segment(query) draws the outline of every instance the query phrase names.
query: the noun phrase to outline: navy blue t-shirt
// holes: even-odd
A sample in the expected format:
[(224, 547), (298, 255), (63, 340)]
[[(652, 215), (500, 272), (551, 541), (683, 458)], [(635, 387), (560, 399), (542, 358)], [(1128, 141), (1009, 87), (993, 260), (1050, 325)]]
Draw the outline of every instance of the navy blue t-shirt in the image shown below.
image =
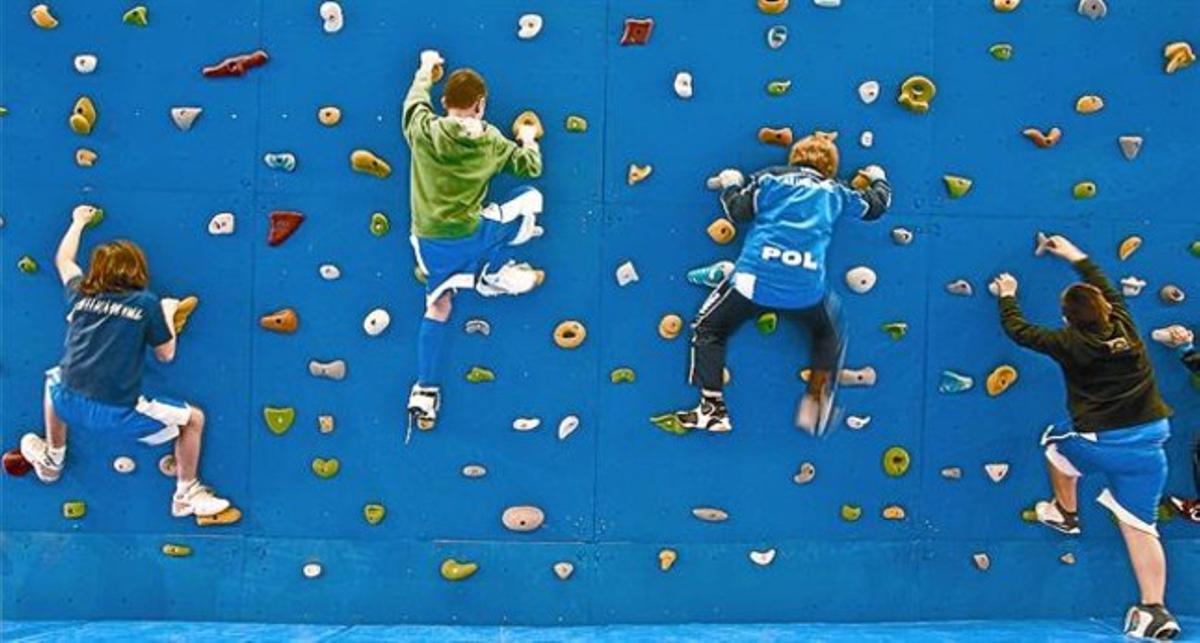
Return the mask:
[(128, 291), (85, 296), (78, 290), (83, 277), (75, 277), (66, 284), (65, 293), (68, 305), (68, 329), (65, 342), (65, 353), (60, 363), (63, 383), (70, 389), (90, 399), (113, 405), (134, 406), (140, 394), (145, 348), (167, 343), (172, 338), (158, 296), (147, 290)]

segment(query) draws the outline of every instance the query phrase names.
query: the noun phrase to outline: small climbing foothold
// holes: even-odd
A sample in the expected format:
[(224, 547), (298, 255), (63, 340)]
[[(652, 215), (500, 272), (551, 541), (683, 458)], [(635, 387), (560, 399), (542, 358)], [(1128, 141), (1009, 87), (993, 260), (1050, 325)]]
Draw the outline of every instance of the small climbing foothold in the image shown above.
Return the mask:
[(559, 579), (564, 581), (570, 578), (574, 571), (574, 566), (572, 563), (565, 561), (561, 561), (554, 564), (552, 567), (554, 573)]
[(339, 381), (345, 378), (347, 371), (347, 367), (345, 361), (341, 359), (326, 362), (322, 362), (315, 360), (310, 360), (308, 364), (309, 373), (314, 377), (323, 378)]
[(342, 30), (344, 26), (344, 16), (342, 7), (338, 2), (332, 1), (325, 1), (319, 7), (318, 14), (322, 21), (322, 26), (325, 33), (336, 33)]
[(583, 343), (586, 338), (587, 333), (586, 328), (581, 322), (574, 320), (566, 320), (559, 323), (554, 330), (554, 341), (557, 346), (564, 349), (574, 349), (579, 347)]
[(929, 78), (919, 75), (914, 75), (905, 80), (901, 86), (898, 101), (900, 105), (915, 113), (923, 114), (929, 111), (931, 102), (936, 94), (936, 85)]
[(535, 139), (540, 140), (544, 134), (544, 129), (541, 121), (538, 115), (532, 110), (527, 110), (522, 112), (514, 119), (511, 129), (514, 138), (520, 137), (520, 130), (524, 127), (531, 126), (535, 128)]
[(161, 550), (164, 555), (171, 557), (186, 557), (192, 555), (192, 547), (185, 545), (169, 543), (162, 545)]
[(985, 382), (986, 391), (988, 395), (993, 397), (998, 396), (1006, 391), (1015, 383), (1018, 378), (1018, 372), (1013, 366), (1005, 364), (997, 367), (989, 374)]
[(519, 17), (517, 35), (521, 40), (528, 40), (537, 36), (543, 28), (544, 21), (541, 15), (535, 14), (526, 14)]
[(259, 322), (261, 327), (267, 330), (280, 333), (289, 334), (296, 332), (299, 320), (296, 311), (291, 308), (285, 308), (275, 312), (261, 316)]
[(58, 26), (59, 22), (51, 13), (47, 4), (38, 4), (31, 9), (30, 14), (32, 20), (37, 27), (44, 29), (53, 29)]
[(1074, 184), (1072, 194), (1075, 199), (1089, 199), (1097, 195), (1097, 187), (1095, 183), (1090, 181), (1084, 181)]
[(304, 577), (308, 579), (315, 579), (320, 577), (323, 573), (323, 566), (318, 562), (313, 561), (304, 564), (301, 570)]
[(871, 291), (877, 283), (877, 275), (871, 268), (864, 266), (859, 266), (849, 270), (844, 277), (847, 285), (852, 292), (859, 294), (865, 294)]
[(296, 415), (296, 410), (292, 407), (268, 407), (263, 408), (263, 414), (264, 420), (269, 430), (276, 435), (282, 435), (288, 431), (294, 423)]
[(80, 148), (76, 150), (75, 159), (76, 163), (79, 167), (89, 168), (94, 166), (98, 159), (98, 155), (93, 150), (86, 148)]
[(1118, 251), (1119, 260), (1125, 261), (1141, 247), (1143, 241), (1141, 237), (1136, 235), (1132, 235), (1124, 239), (1119, 246)]
[(1097, 95), (1085, 95), (1076, 100), (1076, 111), (1081, 114), (1093, 114), (1103, 109), (1104, 105), (1103, 99)]
[(866, 130), (861, 132), (859, 140), (860, 145), (864, 148), (872, 148), (874, 141), (874, 135), (872, 131)]
[(1135, 276), (1127, 276), (1120, 280), (1123, 296), (1128, 297), (1134, 297), (1138, 296), (1147, 284), (1147, 282)]
[(793, 141), (793, 130), (789, 127), (777, 128), (762, 127), (758, 132), (758, 139), (761, 143), (787, 147), (791, 145)]
[(694, 91), (693, 78), (691, 72), (681, 71), (676, 74), (673, 85), (674, 91), (679, 98), (684, 99), (691, 99)]
[(841, 0), (813, 0), (813, 4), (818, 7), (823, 8), (837, 8), (841, 6)]
[(96, 70), (98, 63), (98, 59), (96, 55), (90, 54), (81, 54), (74, 57), (73, 64), (77, 72), (81, 74), (91, 74)]
[(898, 245), (907, 245), (911, 244), (915, 237), (914, 233), (909, 229), (902, 227), (898, 227), (891, 230), (891, 236), (894, 243)]
[(631, 186), (641, 182), (650, 176), (654, 168), (650, 165), (644, 165), (630, 164), (627, 173), (627, 184)]
[(1022, 0), (993, 0), (993, 6), (996, 11), (1001, 12), (1013, 12), (1019, 5)]
[(778, 314), (772, 310), (761, 314), (756, 320), (755, 324), (757, 329), (761, 334), (768, 335), (776, 331), (778, 324)]
[(250, 53), (231, 56), (214, 65), (203, 68), (201, 73), (206, 77), (239, 77), (244, 75), (251, 69), (265, 64), (269, 59), (267, 52), (261, 49)]
[(940, 470), (940, 475), (944, 478), (954, 480), (962, 479), (962, 471), (960, 467), (946, 467)]
[(72, 113), (69, 118), (69, 127), (76, 133), (82, 135), (86, 135), (90, 134), (94, 127), (98, 115), (94, 104), (88, 96), (83, 96), (78, 99), (73, 108)]
[(335, 431), (335, 419), (333, 415), (328, 415), (324, 414), (317, 417), (318, 423), (318, 431), (322, 434), (329, 434)]
[(65, 519), (75, 520), (83, 518), (86, 514), (87, 509), (85, 501), (72, 500), (64, 502), (62, 506), (62, 514)]
[(369, 312), (364, 319), (363, 324), (364, 332), (369, 336), (374, 337), (380, 335), (387, 329), (390, 324), (390, 315), (387, 310), (380, 308), (376, 308)]
[(1074, 565), (1076, 562), (1076, 558), (1074, 554), (1070, 552), (1066, 552), (1059, 557), (1060, 562), (1066, 565)]
[(304, 215), (294, 211), (272, 211), (269, 216), (269, 222), (268, 245), (273, 247), (281, 245), (299, 228), (304, 221)]
[(815, 477), (816, 473), (816, 469), (814, 464), (810, 462), (803, 462), (799, 467), (793, 477), (793, 481), (795, 484), (802, 485), (810, 483)]
[(619, 367), (610, 372), (610, 382), (614, 384), (629, 383), (635, 382), (636, 376), (634, 370), (628, 367)]
[(263, 158), (264, 163), (268, 168), (288, 172), (292, 172), (296, 169), (297, 161), (294, 154), (285, 152), (279, 153), (266, 153)]
[(574, 415), (568, 415), (561, 420), (558, 426), (557, 432), (557, 436), (560, 441), (565, 440), (579, 428), (580, 424), (580, 420), (578, 416)]
[(175, 478), (177, 475), (177, 464), (176, 459), (173, 453), (168, 453), (160, 458), (157, 465), (160, 473), (166, 477), (171, 478)]
[(1132, 161), (1139, 155), (1143, 142), (1143, 137), (1135, 135), (1125, 135), (1118, 138), (1119, 147), (1124, 157), (1128, 160)]
[(697, 507), (692, 509), (692, 513), (695, 518), (707, 522), (723, 522), (728, 520), (729, 516), (727, 512), (721, 509), (713, 507)]
[(468, 464), (462, 468), (461, 473), (464, 477), (473, 478), (480, 478), (486, 476), (487, 470), (483, 465), (475, 464)]
[(391, 173), (391, 166), (380, 157), (368, 150), (362, 149), (355, 149), (350, 156), (350, 161), (351, 167), (354, 171), (371, 175), (381, 179), (385, 179), (389, 177)]
[(138, 5), (125, 12), (122, 19), (124, 23), (138, 27), (144, 27), (148, 26), (148, 9), (143, 5)]
[(987, 571), (990, 567), (991, 562), (988, 554), (981, 552), (973, 554), (972, 559), (975, 566), (981, 571)]
[(995, 483), (998, 483), (1002, 481), (1007, 477), (1009, 470), (1009, 465), (1006, 463), (988, 463), (984, 465), (986, 475)]
[(633, 263), (627, 260), (618, 266), (615, 272), (615, 277), (617, 282), (620, 287), (624, 287), (638, 281), (639, 276)]
[(947, 284), (946, 289), (950, 294), (960, 296), (969, 296), (973, 295), (973, 288), (969, 282), (963, 279), (958, 279)]
[(588, 122), (584, 117), (577, 115), (569, 115), (566, 119), (565, 124), (565, 128), (568, 132), (579, 133), (586, 132), (588, 128)]
[(1107, 13), (1107, 6), (1105, 0), (1079, 0), (1077, 11), (1082, 16), (1095, 20), (1105, 17)]
[(882, 464), (884, 470), (887, 475), (893, 477), (900, 477), (906, 474), (909, 468), (911, 460), (909, 453), (903, 447), (897, 446), (892, 446), (884, 452)]
[(733, 224), (728, 218), (721, 217), (716, 219), (707, 227), (706, 231), (712, 240), (719, 245), (725, 245), (731, 243), (734, 239), (736, 235), (736, 229)]
[(841, 506), (840, 515), (843, 520), (849, 522), (854, 522), (860, 519), (862, 511), (861, 506), (848, 504), (845, 504)]
[(865, 104), (873, 104), (877, 99), (880, 92), (880, 85), (878, 81), (874, 80), (869, 80), (860, 84), (858, 88), (858, 94), (861, 101)]
[(729, 261), (719, 261), (710, 265), (697, 268), (690, 270), (686, 275), (688, 282), (694, 285), (714, 288), (726, 279), (732, 273), (734, 266), (733, 262)]
[(1166, 59), (1165, 73), (1172, 74), (1179, 70), (1190, 66), (1196, 62), (1196, 56), (1190, 44), (1184, 41), (1180, 41), (1167, 44), (1163, 52)]
[(678, 557), (677, 552), (671, 549), (661, 549), (658, 555), (658, 558), (660, 570), (664, 572), (669, 571), (676, 561)]
[(941, 374), (940, 382), (938, 389), (940, 393), (947, 394), (952, 394), (965, 392), (973, 388), (974, 380), (969, 376), (949, 370), (944, 370)]
[(478, 564), (473, 562), (460, 562), (452, 558), (449, 558), (444, 560), (440, 567), (440, 573), (443, 578), (449, 581), (459, 581), (467, 579), (478, 571)]
[(541, 527), (545, 519), (544, 513), (540, 508), (531, 505), (510, 506), (502, 513), (501, 521), (504, 526), (511, 531), (520, 532), (529, 532), (534, 531)]
[(654, 20), (651, 18), (628, 18), (624, 20), (623, 32), (619, 44), (623, 46), (636, 45), (644, 45), (648, 43), (654, 27)]
[(772, 548), (765, 550), (751, 550), (749, 553), (749, 557), (752, 562), (759, 566), (767, 566), (771, 564), (775, 558), (777, 553), (776, 549)]
[(769, 96), (776, 97), (783, 96), (789, 91), (792, 84), (791, 80), (780, 79), (771, 81), (767, 84), (766, 89)]
[(387, 216), (382, 212), (376, 212), (371, 215), (369, 227), (371, 234), (377, 237), (381, 237), (387, 234), (390, 230), (390, 222)]
[(787, 27), (782, 25), (776, 25), (769, 28), (766, 33), (766, 41), (770, 49), (775, 50), (783, 47), (786, 43), (789, 35)]
[(540, 426), (541, 422), (540, 418), (531, 418), (521, 417), (513, 421), (512, 428), (517, 431), (522, 432), (532, 431)]
[(758, 9), (765, 14), (774, 15), (780, 14), (788, 8), (790, 0), (757, 0)]
[(214, 214), (210, 219), (207, 228), (209, 234), (215, 236), (230, 235), (234, 233), (235, 229), (235, 215), (231, 212), (222, 212)]
[(319, 457), (312, 460), (311, 467), (314, 473), (319, 477), (325, 479), (331, 478), (339, 472), (340, 468), (340, 461), (336, 458), (321, 458)]
[(481, 366), (474, 366), (465, 374), (465, 379), (469, 382), (475, 384), (493, 382), (496, 378), (495, 373), (491, 370)]
[(896, 505), (891, 505), (884, 507), (881, 514), (884, 519), (889, 520), (904, 520), (906, 517), (906, 512), (903, 507)]
[(38, 270), (38, 264), (35, 259), (30, 256), (26, 255), (20, 258), (17, 263), (17, 267), (22, 273), (29, 274), (35, 274)]
[(490, 323), (485, 320), (476, 318), (474, 319), (470, 319), (465, 322), (464, 329), (467, 334), (479, 334), (485, 336), (489, 336), (491, 331)]
[(943, 180), (949, 196), (954, 199), (960, 198), (969, 192), (973, 184), (972, 180), (968, 178), (954, 175), (944, 175)]
[(671, 340), (677, 338), (683, 327), (683, 320), (678, 314), (668, 314), (661, 317), (658, 327), (658, 334), (664, 339)]
[(1186, 298), (1184, 291), (1176, 285), (1169, 284), (1161, 287), (1159, 294), (1161, 300), (1166, 304), (1178, 304), (1183, 302)]
[(318, 122), (327, 127), (332, 127), (340, 123), (341, 117), (341, 110), (335, 106), (326, 106), (319, 108), (317, 114)]
[(136, 468), (136, 462), (131, 458), (127, 456), (119, 456), (113, 460), (113, 467), (116, 472), (122, 474), (131, 474)]
[(1014, 50), (1013, 46), (1008, 43), (997, 43), (988, 48), (991, 56), (997, 60), (1004, 61), (1010, 60), (1013, 54)]
[(870, 416), (859, 416), (851, 415), (846, 417), (846, 424), (849, 429), (854, 430), (861, 430), (865, 428), (870, 424), (872, 417)]
[(171, 108), (170, 113), (172, 120), (178, 129), (182, 131), (189, 131), (198, 117), (200, 116), (203, 110), (202, 108), (193, 106), (189, 107), (175, 107)]
[(1196, 257), (1200, 257), (1200, 240), (1192, 242), (1189, 247), (1189, 253)]
[(906, 335), (908, 328), (908, 324), (905, 322), (900, 321), (884, 323), (881, 327), (881, 330), (887, 334), (892, 340), (900, 340)]
[(1046, 133), (1036, 128), (1028, 128), (1023, 130), (1022, 134), (1028, 138), (1039, 148), (1049, 148), (1055, 146), (1061, 139), (1062, 133), (1060, 128), (1056, 127), (1052, 127)]

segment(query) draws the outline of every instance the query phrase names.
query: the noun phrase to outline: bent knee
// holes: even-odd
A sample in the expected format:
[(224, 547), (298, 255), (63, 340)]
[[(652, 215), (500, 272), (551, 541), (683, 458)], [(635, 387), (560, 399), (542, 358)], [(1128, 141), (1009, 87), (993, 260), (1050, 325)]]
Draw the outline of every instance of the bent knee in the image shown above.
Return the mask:
[(205, 414), (201, 408), (194, 406), (190, 406), (188, 422), (187, 426), (199, 429), (203, 428), (206, 418)]
[(442, 322), (447, 321), (452, 310), (452, 298), (449, 292), (443, 294), (434, 301), (426, 306), (425, 315), (427, 318)]

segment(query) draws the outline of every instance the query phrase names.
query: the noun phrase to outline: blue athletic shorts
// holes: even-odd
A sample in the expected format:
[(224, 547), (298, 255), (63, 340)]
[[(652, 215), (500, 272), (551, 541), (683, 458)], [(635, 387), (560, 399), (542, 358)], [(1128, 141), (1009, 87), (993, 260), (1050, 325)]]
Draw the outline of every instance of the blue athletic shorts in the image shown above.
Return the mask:
[(187, 423), (192, 409), (186, 402), (164, 398), (151, 399), (140, 396), (135, 407), (105, 404), (80, 395), (61, 383), (60, 369), (56, 367), (46, 372), (46, 391), (57, 415), (71, 430), (75, 430), (116, 433), (125, 436), (131, 436), (148, 445), (159, 445), (175, 439), (179, 434), (179, 427)]
[(1166, 418), (1123, 429), (1091, 433), (1076, 433), (1070, 423), (1050, 425), (1041, 438), (1047, 459), (1061, 472), (1072, 477), (1098, 473), (1106, 475), (1108, 484), (1096, 499), (1122, 522), (1137, 529), (1157, 536), (1156, 522), (1157, 510), (1167, 479), (1168, 469), (1164, 446), (1170, 435), (1170, 422)]

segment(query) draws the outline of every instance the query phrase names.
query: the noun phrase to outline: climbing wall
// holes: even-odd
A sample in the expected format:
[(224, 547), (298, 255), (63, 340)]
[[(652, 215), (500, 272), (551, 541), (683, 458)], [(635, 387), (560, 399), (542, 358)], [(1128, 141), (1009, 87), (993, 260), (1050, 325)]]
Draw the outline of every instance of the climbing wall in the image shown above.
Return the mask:
[[(84, 242), (130, 237), (146, 248), (156, 291), (201, 298), (172, 365), (147, 367), (147, 392), (184, 396), (207, 410), (203, 477), (244, 512), (240, 524), (203, 528), (168, 515), (172, 481), (157, 471), (165, 452), (118, 437), (72, 432), (67, 472), (56, 486), (3, 476), (0, 561), (6, 619), (129, 618), (322, 622), (571, 623), (713, 621), (857, 621), (1117, 615), (1135, 596), (1120, 540), (1100, 508), (1084, 502), (1085, 536), (1070, 541), (1022, 520), (1022, 512), (1048, 493), (1036, 439), (1046, 424), (1064, 418), (1063, 389), (1056, 367), (1004, 339), (986, 282), (1002, 269), (1016, 273), (1029, 316), (1055, 325), (1057, 293), (1072, 279), (1064, 265), (1032, 254), (1038, 230), (1071, 235), (1115, 278), (1135, 276), (1147, 283), (1131, 304), (1142, 330), (1200, 320), (1199, 227), (1191, 193), (1200, 138), (1198, 69), (1164, 73), (1166, 44), (1199, 39), (1200, 6), (1190, 0), (1110, 0), (1105, 17), (1081, 16), (1074, 0), (1029, 1), (1006, 13), (987, 0), (809, 2), (770, 16), (749, 0), (474, 0), (462, 4), (344, 1), (344, 28), (327, 34), (315, 2), (152, 2), (123, 21), (124, 6), (60, 0), (31, 20), (31, 2), (0, 6), (0, 171), (0, 425), (5, 449), (40, 426), (42, 371), (60, 357), (64, 310), (52, 255), (74, 204), (95, 203), (107, 214)], [(749, 324), (730, 341), (732, 434), (674, 436), (647, 422), (650, 416), (694, 402), (685, 381), (686, 335), (666, 341), (657, 330), (664, 314), (692, 315), (706, 294), (685, 273), (738, 253), (705, 234), (720, 208), (704, 179), (729, 165), (748, 171), (785, 160), (784, 148), (758, 142), (760, 127), (838, 131), (844, 177), (872, 161), (887, 167), (896, 195), (883, 221), (838, 223), (829, 278), (843, 297), (851, 335), (847, 368), (875, 370), (875, 385), (842, 389), (850, 419), (816, 440), (791, 424), (809, 351), (803, 332), (783, 322), (770, 334)], [(546, 232), (520, 255), (547, 270), (546, 285), (523, 299), (457, 298), (447, 357), (444, 414), (436, 430), (406, 437), (405, 396), (415, 373), (414, 338), (423, 300), (408, 242), (408, 154), (399, 133), (399, 106), (423, 48), (483, 72), (491, 88), (487, 116), (503, 130), (525, 108), (544, 120)], [(1169, 490), (1191, 495), (1188, 444), (1200, 427), (1200, 396), (1169, 349), (1151, 345), (1163, 394), (1176, 410)], [(1173, 606), (1194, 613), (1200, 589), (1200, 530), (1175, 520), (1164, 524)], [(911, 75), (928, 77), (938, 88), (926, 114), (911, 112), (896, 99)], [(270, 59), (239, 77), (204, 77), (202, 68), (261, 49)], [(506, 529), (501, 514), (523, 504), (541, 508), (545, 523), (529, 533)], [(278, 247), (266, 243), (274, 211), (302, 212), (305, 223)], [(583, 323), (588, 337), (573, 351), (555, 346), (553, 329), (566, 319)], [(350, 153), (363, 149), (392, 165), (385, 180), (351, 169)], [(870, 266), (878, 281), (865, 295), (848, 291), (842, 276), (854, 266)], [(299, 319), (294, 334), (261, 329), (258, 318), (290, 307)], [(1016, 368), (1017, 381), (998, 397), (985, 393), (987, 375), (1002, 364)], [(67, 121), (79, 97), (90, 97), (97, 115), (77, 135)], [(362, 322), (376, 308), (390, 312), (390, 327), (373, 337)], [(312, 362), (344, 361), (344, 379), (312, 376)], [(970, 390), (940, 393), (946, 370), (973, 379)], [(544, 20), (535, 38), (518, 38), (518, 20), (529, 12)], [(1062, 139), (1043, 149), (1021, 132), (1057, 128)], [(233, 234), (209, 234), (216, 213), (233, 213)], [(648, 40), (636, 24), (621, 45), (627, 18), (653, 18)], [(1142, 136), (1141, 152), (1127, 160), (1120, 136)], [(631, 261), (640, 279), (621, 287), (615, 271)], [(692, 75), (690, 99), (673, 89), (679, 71)], [(1117, 247), (1135, 234), (1143, 245), (1122, 261)], [(1098, 95), (1104, 109), (1080, 114), (1077, 100)], [(1169, 284), (1189, 295), (1178, 305), (1159, 298)], [(468, 383), (473, 366), (491, 370), (495, 381)], [(766, 32), (786, 25), (787, 41), (772, 49)], [(86, 503), (82, 518), (64, 518), (66, 502)], [(75, 70), (79, 54), (96, 56), (91, 74)], [(317, 119), (324, 106), (341, 110), (336, 126)], [(118, 455), (137, 462), (132, 474), (113, 470)], [(631, 185), (630, 166), (651, 166), (650, 175)], [(486, 320), (491, 334), (465, 332), (471, 319)], [(878, 82), (877, 101), (859, 97), (866, 81)], [(567, 131), (568, 115), (586, 119), (586, 131)], [(499, 177), (496, 195), (518, 184)], [(971, 295), (947, 289), (963, 279)]]

